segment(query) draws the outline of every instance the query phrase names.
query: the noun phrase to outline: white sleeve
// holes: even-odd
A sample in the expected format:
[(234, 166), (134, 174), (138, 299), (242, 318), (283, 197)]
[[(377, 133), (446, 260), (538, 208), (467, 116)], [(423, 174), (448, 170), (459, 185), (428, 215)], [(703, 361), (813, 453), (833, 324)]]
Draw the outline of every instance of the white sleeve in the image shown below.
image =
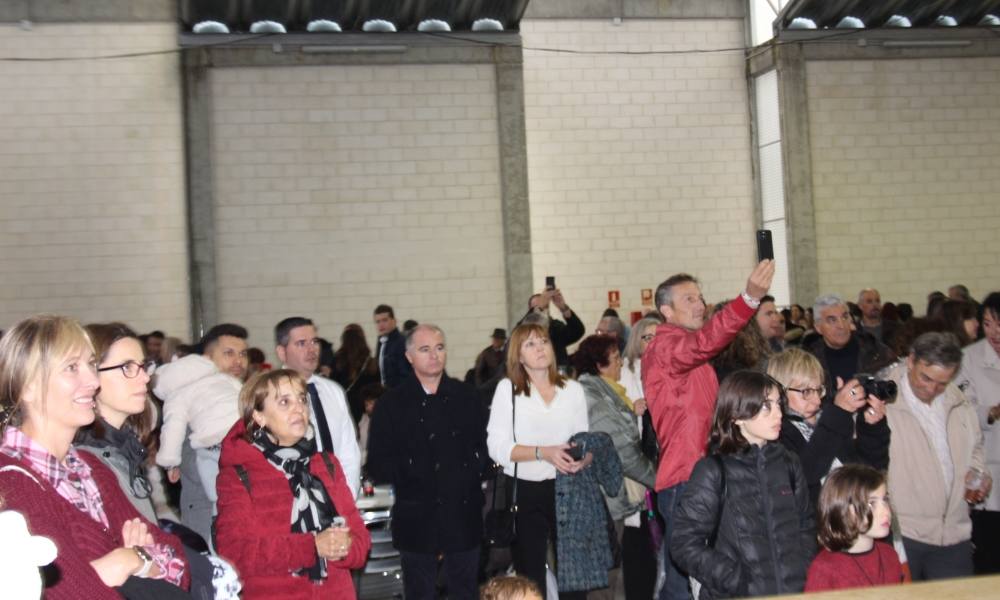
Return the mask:
[(955, 382), (963, 392), (972, 405), (976, 412), (981, 430), (988, 430), (994, 426), (988, 423), (988, 418), (991, 407), (987, 402), (981, 402), (976, 385), (976, 373), (974, 373), (974, 361), (978, 358), (967, 349), (963, 354), (963, 360), (958, 374), (955, 378)]
[(589, 432), (589, 417), (587, 401), (582, 385), (575, 381), (571, 383), (567, 383), (568, 387), (572, 385), (571, 393), (574, 393), (574, 406), (577, 407), (573, 414), (574, 423), (575, 425), (573, 434), (581, 432)]
[(326, 397), (321, 396), (334, 446), (333, 450), (344, 470), (348, 486), (356, 499), (360, 488), (361, 454), (353, 421), (348, 409), (345, 394), (340, 386), (332, 382), (324, 382), (324, 392), (328, 392)]
[(184, 437), (188, 426), (188, 407), (184, 394), (176, 394), (163, 402), (163, 422), (160, 432), (160, 446), (156, 456), (156, 463), (165, 468), (178, 467), (181, 463), (181, 452), (184, 441)]
[(492, 402), (487, 430), (487, 444), (489, 453), (492, 459), (504, 467), (514, 468), (511, 458), (511, 453), (515, 445), (511, 423), (512, 411), (511, 395), (512, 391), (512, 382), (506, 378), (497, 384)]

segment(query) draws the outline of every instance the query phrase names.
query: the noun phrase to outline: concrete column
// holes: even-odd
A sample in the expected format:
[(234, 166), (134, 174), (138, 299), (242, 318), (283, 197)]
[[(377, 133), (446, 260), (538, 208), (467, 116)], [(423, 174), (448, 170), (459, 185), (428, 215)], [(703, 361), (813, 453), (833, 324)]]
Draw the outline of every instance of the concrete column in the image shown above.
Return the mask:
[(501, 202), (505, 266), (506, 300), (509, 325), (514, 325), (524, 314), (527, 300), (533, 292), (530, 217), (528, 191), (525, 110), (522, 49), (518, 47), (495, 47), (497, 108), (500, 168)]
[(790, 296), (801, 303), (808, 304), (819, 294), (818, 267), (811, 167), (811, 154), (807, 100), (806, 64), (800, 44), (787, 44), (773, 47), (778, 80), (785, 196), (790, 286)]
[(189, 279), (192, 339), (198, 340), (206, 330), (216, 324), (218, 319), (215, 259), (215, 216), (213, 192), (211, 142), (211, 101), (208, 53), (202, 49), (184, 50), (182, 64), (184, 89), (186, 165), (187, 184)]

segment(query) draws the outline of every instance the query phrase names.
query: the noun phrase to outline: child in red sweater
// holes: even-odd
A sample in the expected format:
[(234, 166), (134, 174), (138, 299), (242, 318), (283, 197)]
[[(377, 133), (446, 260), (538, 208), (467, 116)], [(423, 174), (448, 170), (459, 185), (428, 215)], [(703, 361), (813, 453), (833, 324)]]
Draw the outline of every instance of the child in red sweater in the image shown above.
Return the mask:
[(886, 537), (890, 531), (891, 511), (888, 500), (884, 474), (870, 467), (863, 465), (846, 465), (835, 471), (827, 478), (819, 497), (817, 515), (818, 540), (824, 549), (814, 559), (808, 571), (805, 587), (805, 592), (897, 584), (902, 581), (903, 575), (898, 557), (892, 546), (879, 540)]

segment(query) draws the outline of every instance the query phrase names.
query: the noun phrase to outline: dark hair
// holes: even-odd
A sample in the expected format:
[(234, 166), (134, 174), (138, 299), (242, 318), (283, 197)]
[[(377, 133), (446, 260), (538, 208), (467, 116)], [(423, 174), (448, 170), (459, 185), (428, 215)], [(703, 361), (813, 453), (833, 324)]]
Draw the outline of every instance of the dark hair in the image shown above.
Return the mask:
[(578, 374), (599, 375), (600, 368), (607, 367), (612, 350), (618, 349), (618, 340), (610, 335), (596, 334), (585, 337), (571, 358), (572, 363)]
[(719, 454), (734, 454), (750, 446), (749, 442), (745, 439), (735, 421), (752, 419), (761, 411), (770, 390), (777, 389), (781, 398), (780, 404), (785, 405), (783, 387), (774, 379), (763, 373), (747, 370), (739, 370), (732, 373), (724, 379), (719, 388), (712, 431), (710, 441), (710, 446), (716, 447)]
[(285, 346), (288, 344), (290, 333), (293, 329), (304, 326), (314, 326), (313, 320), (303, 317), (289, 317), (279, 322), (275, 327), (275, 341), (277, 346)]
[(389, 314), (390, 318), (395, 319), (394, 311), (392, 307), (386, 304), (381, 304), (376, 306), (373, 312), (373, 315), (384, 314)]
[[(165, 339), (165, 334), (159, 330), (155, 330), (147, 334), (145, 334), (145, 338), (152, 338), (150, 337), (156, 338)], [(137, 336), (134, 336), (138, 339), (141, 339)]]
[(406, 332), (412, 330), (420, 324), (415, 320), (411, 319), (407, 319), (403, 324), (403, 331)]
[(764, 295), (760, 300), (760, 304), (762, 304), (766, 302), (770, 302), (775, 303), (776, 301), (774, 297), (770, 295)]
[(750, 319), (725, 348), (710, 361), (713, 367), (726, 370), (741, 369), (750, 369), (763, 370), (763, 364), (772, 353), (770, 346), (764, 337), (755, 319)]
[(239, 325), (231, 323), (222, 323), (211, 328), (201, 339), (198, 344), (202, 354), (207, 353), (212, 346), (223, 336), (227, 336), (245, 340), (249, 337), (246, 329)]
[(946, 300), (942, 305), (940, 311), (940, 318), (944, 323), (946, 330), (956, 335), (962, 347), (969, 345), (976, 340), (968, 335), (965, 330), (964, 321), (971, 319), (977, 319), (977, 311), (976, 307), (973, 303), (962, 300)]
[(961, 365), (962, 351), (958, 338), (951, 332), (929, 332), (921, 335), (914, 341), (911, 350), (911, 356), (916, 360), (932, 365), (936, 365), (948, 368), (953, 368)]
[(347, 378), (351, 381), (355, 380), (362, 371), (369, 374), (374, 374), (377, 370), (377, 361), (372, 358), (371, 350), (367, 343), (363, 328), (358, 324), (352, 323), (345, 326), (340, 338), (341, 347), (334, 354), (335, 363), (339, 369), (347, 374)]
[(248, 364), (262, 364), (267, 361), (265, 355), (261, 349), (256, 347), (252, 347), (247, 350)]
[(672, 297), (673, 287), (680, 284), (688, 282), (698, 284), (698, 280), (689, 274), (681, 273), (670, 277), (658, 286), (655, 293), (655, 303), (658, 310), (660, 306), (667, 305), (672, 305)]
[(988, 311), (992, 313), (991, 317), (995, 320), (1000, 318), (1000, 292), (991, 292), (983, 300), (980, 307), (980, 320), (981, 324)]
[(817, 539), (822, 546), (833, 552), (844, 551), (850, 548), (860, 535), (868, 531), (872, 526), (873, 515), (868, 496), (887, 482), (885, 476), (879, 471), (869, 466), (860, 464), (848, 464), (837, 469), (827, 477), (819, 496), (817, 508)]
[(619, 314), (616, 309), (610, 308), (606, 308), (602, 314), (602, 318), (607, 317), (611, 317), (620, 318)]
[(900, 321), (898, 312), (897, 307), (893, 302), (887, 302), (882, 305), (881, 313), (881, 317), (883, 320)]
[(962, 284), (954, 284), (949, 289), (949, 295), (953, 289), (962, 297), (960, 298), (965, 301), (974, 302), (968, 287)]
[(901, 322), (905, 322), (913, 318), (914, 313), (912, 305), (908, 303), (899, 303), (897, 306), (898, 317)]
[[(106, 360), (112, 346), (117, 342), (123, 339), (134, 339), (139, 342), (136, 332), (123, 323), (117, 322), (91, 324), (84, 326), (94, 346), (95, 359), (99, 365)], [(155, 455), (158, 444), (158, 436), (152, 435), (156, 424), (154, 420), (155, 415), (152, 403), (147, 393), (146, 401), (142, 412), (134, 415), (129, 415), (125, 420), (125, 426), (133, 432), (147, 450), (150, 462)], [(105, 439), (106, 430), (101, 419), (97, 419), (89, 426), (97, 439)], [(83, 429), (76, 434), (79, 440)], [(145, 349), (140, 342), (140, 348)]]
[(892, 339), (892, 349), (896, 356), (901, 357), (909, 355), (914, 341), (923, 334), (929, 332), (938, 332), (944, 330), (944, 323), (939, 319), (932, 319), (921, 317), (914, 317), (903, 323), (897, 330)]
[(939, 317), (940, 310), (944, 302), (948, 299), (946, 295), (938, 290), (928, 295), (928, 301), (925, 316), (931, 318)]
[(364, 401), (371, 400), (377, 400), (386, 392), (385, 388), (378, 382), (368, 384), (360, 388), (357, 395)]

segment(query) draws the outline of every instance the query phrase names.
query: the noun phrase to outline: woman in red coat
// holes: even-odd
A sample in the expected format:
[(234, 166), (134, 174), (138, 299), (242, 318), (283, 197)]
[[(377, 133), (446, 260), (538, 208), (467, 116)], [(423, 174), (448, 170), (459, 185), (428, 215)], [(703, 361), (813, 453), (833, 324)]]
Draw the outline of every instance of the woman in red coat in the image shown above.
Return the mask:
[(280, 370), (258, 373), (245, 384), (239, 397), (241, 418), (223, 440), (217, 488), (218, 495), (217, 546), (220, 554), (235, 565), (243, 581), (243, 600), (259, 598), (302, 599), (355, 598), (350, 570), (364, 566), (371, 542), (337, 459), (330, 453), (319, 454), (309, 428), (309, 403), (304, 380), (293, 370)]

